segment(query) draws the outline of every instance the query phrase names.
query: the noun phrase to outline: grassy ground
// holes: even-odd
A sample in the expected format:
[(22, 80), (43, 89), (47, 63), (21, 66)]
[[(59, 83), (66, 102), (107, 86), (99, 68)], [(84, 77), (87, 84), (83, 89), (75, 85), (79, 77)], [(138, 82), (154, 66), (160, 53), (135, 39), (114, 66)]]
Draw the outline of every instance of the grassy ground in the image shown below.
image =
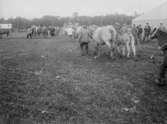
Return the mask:
[[(24, 38), (24, 34), (13, 34), (11, 38), (0, 39), (0, 118), (1, 116), (0, 122), (10, 124), (90, 124), (167, 124), (167, 87), (159, 87), (154, 84), (158, 74), (158, 67), (162, 59), (162, 57), (156, 47), (157, 47), (155, 42), (144, 44), (137, 48), (137, 57), (132, 59), (118, 58), (113, 60), (109, 59), (107, 55), (103, 55), (99, 58), (95, 60), (92, 55), (81, 57), (78, 45), (76, 42), (66, 37), (60, 37), (44, 39), (40, 38), (28, 40)], [(155, 53), (155, 60), (151, 60), (150, 56)], [(91, 50), (93, 48), (91, 44)]]

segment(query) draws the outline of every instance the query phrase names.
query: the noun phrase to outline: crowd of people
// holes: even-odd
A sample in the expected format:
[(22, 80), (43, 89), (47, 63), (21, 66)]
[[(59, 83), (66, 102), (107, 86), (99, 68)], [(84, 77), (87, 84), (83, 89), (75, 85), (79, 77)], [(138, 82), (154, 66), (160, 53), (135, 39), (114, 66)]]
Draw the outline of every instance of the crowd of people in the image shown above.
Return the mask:
[(35, 26), (37, 25), (31, 25), (33, 26), (29, 26), (27, 30), (27, 38), (38, 37), (41, 35), (43, 35), (45, 37), (51, 36), (52, 37), (56, 35), (58, 35), (59, 31), (59, 27), (51, 25), (49, 26), (41, 25)]
[[(118, 24), (117, 23), (115, 27), (117, 34), (119, 34), (120, 35), (124, 43), (127, 43), (127, 44), (132, 43), (132, 41), (128, 42), (127, 42), (127, 38), (129, 35), (130, 39), (133, 38), (128, 34), (133, 34), (134, 40), (135, 38), (134, 42), (136, 41), (137, 44), (141, 44), (139, 43), (144, 42), (150, 41), (155, 38), (159, 41), (158, 42), (160, 49), (163, 53), (163, 61), (160, 68), (159, 78), (158, 79), (157, 84), (162, 86), (166, 84), (165, 73), (166, 75), (167, 61), (167, 29), (164, 25), (163, 23), (160, 23), (158, 27), (151, 27), (149, 23), (146, 23), (144, 27), (140, 24), (136, 26), (134, 23), (132, 27), (130, 25), (130, 32), (132, 33), (126, 33), (124, 32), (121, 36), (120, 33), (121, 29), (126, 30), (128, 30), (129, 29), (127, 25), (122, 26), (122, 27)], [(92, 37), (93, 37), (94, 40), (97, 41), (97, 45), (98, 47), (102, 40), (103, 41), (107, 44), (107, 43), (111, 43), (106, 41), (107, 38), (110, 38), (113, 40), (107, 40), (110, 41), (114, 41), (114, 34), (111, 35), (111, 37), (108, 37), (107, 31), (109, 32), (113, 32), (115, 31), (111, 29), (113, 28), (109, 28), (109, 30), (102, 30), (104, 29), (108, 29), (109, 26), (103, 26), (105, 27), (100, 27), (95, 30)], [(83, 50), (85, 49), (87, 55), (88, 53), (88, 45), (89, 41), (88, 36), (89, 38), (89, 32), (88, 34), (87, 29), (84, 25), (82, 31), (79, 35), (78, 40), (80, 44), (81, 49), (81, 53), (83, 56)], [(120, 39), (117, 39), (117, 43), (119, 40)], [(94, 34), (97, 34), (97, 37), (95, 37), (96, 35)], [(112, 44), (108, 45), (109, 46)], [(125, 40), (126, 42), (124, 42)]]
[(143, 28), (141, 24), (137, 25), (137, 27), (134, 23), (132, 27), (132, 32), (134, 36), (137, 43), (139, 44), (140, 42), (144, 42), (148, 41), (151, 33), (151, 25), (150, 27), (149, 23), (146, 23), (145, 27)]
[(142, 42), (146, 42), (150, 40), (150, 37), (152, 33), (156, 31), (156, 29), (158, 29), (162, 31), (167, 33), (167, 29), (164, 25), (163, 23), (160, 23), (159, 27), (151, 27), (149, 23), (147, 22), (143, 28), (141, 24), (137, 25), (133, 24), (132, 28), (132, 32), (135, 38), (135, 41), (138, 43)]
[[(49, 28), (43, 27), (39, 27), (35, 26), (30, 28), (30, 30), (27, 35), (28, 38), (30, 33), (30, 35), (39, 34), (40, 36), (40, 33), (45, 34), (49, 34), (52, 36), (54, 36), (55, 31), (62, 32), (63, 35), (66, 35), (78, 41), (81, 49), (81, 55), (87, 55), (88, 53), (88, 49), (90, 40), (92, 40), (97, 43), (96, 44), (95, 51), (97, 55), (98, 56), (100, 43), (101, 44), (106, 44), (110, 49), (112, 55), (112, 50), (111, 46), (115, 47), (118, 51), (122, 51), (121, 55), (125, 56), (125, 51), (127, 51), (127, 57), (129, 57), (130, 53), (133, 53), (134, 57), (136, 55), (136, 51), (135, 44), (139, 45), (142, 43), (150, 41), (155, 38), (158, 39), (159, 48), (163, 53), (164, 57), (163, 62), (160, 69), (159, 82), (159, 84), (165, 84), (166, 80), (165, 79), (165, 71), (167, 67), (167, 29), (164, 25), (163, 23), (160, 23), (158, 27), (153, 27), (147, 22), (144, 27), (142, 24), (137, 25), (133, 24), (132, 26), (130, 25), (121, 25), (118, 23), (113, 24), (115, 25), (103, 26), (92, 25), (86, 26), (88, 25), (70, 24), (64, 25), (64, 26), (60, 28), (52, 27), (47, 27)], [(112, 40), (113, 44), (111, 42)]]

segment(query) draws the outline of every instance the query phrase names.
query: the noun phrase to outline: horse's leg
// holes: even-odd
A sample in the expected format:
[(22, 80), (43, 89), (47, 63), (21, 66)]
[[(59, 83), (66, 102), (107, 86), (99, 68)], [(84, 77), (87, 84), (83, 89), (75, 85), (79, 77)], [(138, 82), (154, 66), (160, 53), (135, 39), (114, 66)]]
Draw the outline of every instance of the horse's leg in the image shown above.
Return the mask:
[(100, 56), (99, 45), (99, 43), (97, 43), (95, 47), (95, 58), (94, 56), (95, 59)]
[(8, 31), (6, 35), (7, 35), (8, 38), (9, 35)]
[(35, 38), (36, 36), (36, 34), (34, 30), (33, 35)]
[(47, 35), (49, 38), (50, 34), (50, 31), (47, 31)]
[(129, 58), (130, 54), (130, 49), (129, 42), (126, 42), (127, 55), (127, 58)]
[(116, 46), (117, 54), (118, 55), (120, 56), (121, 52), (121, 50), (120, 46)]
[(108, 47), (109, 47), (110, 51), (110, 56), (112, 59), (113, 55), (115, 45), (114, 42), (111, 48), (111, 44), (110, 41), (107, 41), (105, 42)]
[(35, 31), (35, 37), (37, 37), (37, 31)]
[(89, 46), (88, 45), (90, 44), (86, 43), (85, 46), (86, 53), (88, 56), (88, 48)]
[(31, 33), (28, 33), (27, 35), (27, 39), (31, 38)]
[(86, 52), (86, 43), (83, 43), (83, 53), (85, 56)]
[(32, 35), (33, 35), (31, 32), (30, 37), (32, 40)]
[(44, 39), (45, 37), (46, 39), (44, 31), (42, 34)]
[(42, 33), (43, 32), (39, 32), (39, 37), (41, 37)]
[(111, 47), (110, 50), (110, 58), (113, 58), (115, 50), (115, 48)]
[(130, 44), (133, 54), (134, 58), (136, 55), (136, 50), (134, 38), (131, 38)]
[(83, 52), (84, 48), (84, 43), (80, 43), (81, 56), (85, 55), (84, 54)]
[(137, 34), (137, 45), (141, 46), (140, 45), (140, 36), (141, 35)]
[(125, 51), (126, 49), (124, 45), (122, 47), (122, 56), (125, 57)]
[(142, 39), (142, 34), (143, 33), (139, 34), (139, 42), (141, 45)]
[(143, 41), (144, 43), (146, 39), (146, 34), (144, 32)]

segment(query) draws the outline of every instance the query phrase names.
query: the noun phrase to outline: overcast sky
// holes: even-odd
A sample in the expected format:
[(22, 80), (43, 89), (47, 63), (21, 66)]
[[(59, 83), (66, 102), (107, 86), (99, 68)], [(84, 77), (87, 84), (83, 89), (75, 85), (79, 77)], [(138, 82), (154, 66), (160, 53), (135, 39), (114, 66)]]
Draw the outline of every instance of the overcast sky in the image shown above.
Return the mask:
[(40, 17), (44, 15), (63, 16), (71, 16), (73, 12), (78, 12), (80, 16), (81, 15), (95, 16), (96, 15), (103, 15), (115, 13), (119, 13), (124, 14), (133, 15), (135, 11), (139, 12), (140, 13), (144, 13), (167, 1), (167, 0), (0, 0), (0, 17), (10, 18), (11, 17), (15, 17), (19, 16), (29, 18)]

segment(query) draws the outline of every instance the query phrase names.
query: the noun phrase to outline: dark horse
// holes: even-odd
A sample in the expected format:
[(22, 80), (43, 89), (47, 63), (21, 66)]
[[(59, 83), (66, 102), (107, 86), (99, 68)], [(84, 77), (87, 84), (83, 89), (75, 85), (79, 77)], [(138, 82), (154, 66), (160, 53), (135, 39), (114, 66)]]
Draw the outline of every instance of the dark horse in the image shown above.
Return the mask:
[(2, 35), (6, 34), (7, 38), (9, 36), (10, 32), (9, 30), (0, 30), (0, 38), (2, 38)]
[(165, 32), (159, 29), (155, 29), (152, 34), (151, 39), (156, 39), (158, 40), (158, 44), (159, 44), (161, 51), (162, 49), (163, 55), (163, 63), (161, 64), (159, 78), (159, 83), (157, 84), (161, 85), (165, 85), (166, 79), (165, 81), (165, 76), (167, 65), (167, 32)]

